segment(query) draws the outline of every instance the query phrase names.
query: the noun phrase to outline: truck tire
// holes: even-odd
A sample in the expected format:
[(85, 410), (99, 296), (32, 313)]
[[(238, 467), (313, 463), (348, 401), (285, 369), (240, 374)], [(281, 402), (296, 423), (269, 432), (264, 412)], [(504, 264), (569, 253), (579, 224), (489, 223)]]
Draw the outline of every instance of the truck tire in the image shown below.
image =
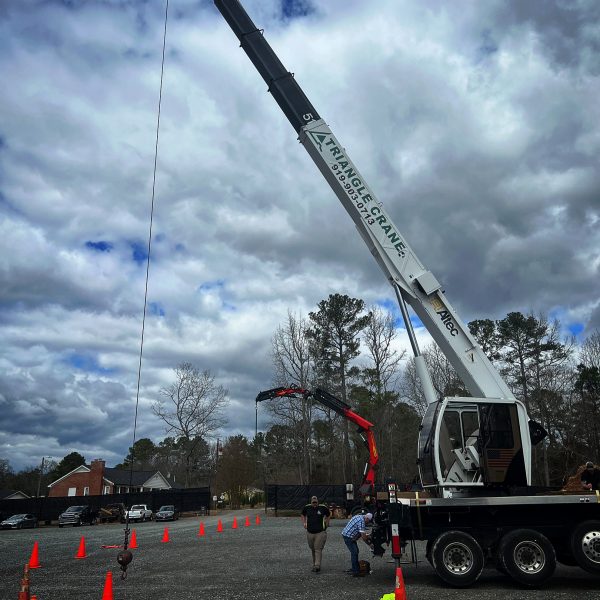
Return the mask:
[(431, 559), (432, 565), (440, 578), (451, 586), (458, 587), (466, 587), (471, 585), (479, 578), (484, 566), (484, 555), (479, 543), (470, 535), (461, 531), (448, 531), (440, 535), (433, 543), (431, 550)]
[(425, 555), (428, 561), (431, 565), (433, 567), (432, 557), (431, 556), (432, 548), (434, 540), (430, 538), (427, 542), (426, 547), (426, 551)]
[(517, 529), (506, 534), (501, 540), (498, 551), (498, 558), (507, 575), (520, 584), (525, 586), (534, 587), (540, 585), (553, 575), (556, 567), (556, 556), (554, 548), (548, 539), (542, 534), (536, 531), (527, 529)]
[(575, 529), (571, 537), (571, 549), (572, 555), (580, 567), (591, 573), (600, 574), (600, 522), (599, 520), (581, 522)]

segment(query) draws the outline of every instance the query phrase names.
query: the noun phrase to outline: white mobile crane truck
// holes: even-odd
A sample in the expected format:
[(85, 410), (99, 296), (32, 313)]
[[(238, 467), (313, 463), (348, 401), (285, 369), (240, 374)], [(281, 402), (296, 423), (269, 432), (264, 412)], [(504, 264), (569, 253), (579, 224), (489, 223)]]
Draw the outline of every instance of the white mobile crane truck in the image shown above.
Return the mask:
[[(354, 222), (362, 238), (395, 291), (415, 358), (416, 367), (428, 404), (418, 440), (418, 465), (424, 493), (401, 494), (394, 483), (388, 483), (388, 491), (380, 497), (379, 525), (389, 531), (394, 559), (400, 560), (403, 544), (408, 539), (427, 540), (427, 556), (439, 576), (452, 586), (468, 586), (477, 580), (487, 560), (494, 561), (499, 569), (524, 585), (538, 585), (553, 574), (557, 559), (567, 564), (576, 564), (593, 573), (600, 574), (600, 497), (599, 493), (537, 494), (531, 486), (531, 448), (547, 435), (541, 426), (529, 419), (524, 404), (517, 400), (449, 303), (436, 277), (423, 265), (382, 207), (342, 146), (305, 95), (292, 74), (288, 72), (238, 0), (214, 0), (216, 5), (266, 84), (270, 92), (298, 134), (299, 139)], [(472, 397), (437, 397), (418, 347), (406, 304), (412, 308), (464, 382)]]

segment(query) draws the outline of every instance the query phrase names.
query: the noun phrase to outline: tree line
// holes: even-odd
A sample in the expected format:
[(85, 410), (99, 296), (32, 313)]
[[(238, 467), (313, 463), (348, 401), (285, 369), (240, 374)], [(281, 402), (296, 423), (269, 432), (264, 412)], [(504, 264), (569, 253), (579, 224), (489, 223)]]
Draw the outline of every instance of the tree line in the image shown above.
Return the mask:
[[(310, 398), (280, 398), (264, 403), (270, 419), (268, 427), (252, 439), (239, 435), (216, 439), (226, 422), (227, 390), (216, 383), (213, 373), (183, 362), (174, 369), (174, 382), (162, 388), (151, 409), (164, 423), (167, 436), (156, 444), (147, 437), (134, 442), (118, 469), (159, 470), (181, 487), (210, 486), (213, 491), (226, 492), (232, 506), (241, 504), (251, 488), (262, 489), (265, 483), (359, 483), (367, 453), (364, 443), (346, 419)], [(416, 453), (418, 430), (426, 405), (413, 360), (399, 350), (397, 323), (392, 313), (379, 305), (367, 308), (363, 300), (333, 293), (306, 316), (289, 313), (273, 334), (271, 344), (272, 379), (264, 387), (293, 386), (311, 390), (320, 387), (341, 399), (373, 424), (379, 455), (379, 481), (391, 476), (405, 483), (417, 478)], [(534, 450), (534, 485), (558, 485), (586, 460), (600, 460), (600, 331), (595, 331), (581, 342), (561, 336), (561, 324), (542, 315), (511, 312), (504, 319), (471, 321), (468, 328), (526, 410), (549, 434)], [(5, 459), (0, 459), (0, 489), (19, 489), (31, 495), (86, 461), (75, 451), (59, 461), (15, 473)], [(438, 396), (470, 396), (464, 385), (435, 342), (422, 350)]]
[[(340, 398), (373, 424), (380, 456), (379, 481), (393, 475), (398, 481), (411, 482), (417, 477), (416, 452), (419, 423), (427, 407), (413, 359), (396, 350), (398, 330), (392, 314), (378, 306), (367, 309), (362, 300), (335, 294), (319, 303), (317, 310), (304, 317), (289, 313), (285, 322), (277, 328), (272, 340), (273, 381), (274, 385), (294, 385), (310, 389), (321, 387)], [(470, 331), (505, 380), (517, 399), (524, 403), (531, 418), (541, 424), (548, 433), (547, 438), (533, 449), (533, 485), (560, 485), (587, 460), (600, 460), (600, 331), (595, 331), (579, 344), (574, 336), (562, 337), (560, 322), (541, 315), (512, 312), (500, 320), (475, 320), (468, 324)], [(324, 407), (312, 404), (310, 400), (278, 399), (269, 406), (273, 422), (261, 441), (261, 453), (268, 475), (277, 481), (295, 483), (342, 483), (359, 481), (367, 454), (361, 441), (345, 420)], [(433, 342), (422, 350), (438, 396), (471, 396), (442, 351)]]

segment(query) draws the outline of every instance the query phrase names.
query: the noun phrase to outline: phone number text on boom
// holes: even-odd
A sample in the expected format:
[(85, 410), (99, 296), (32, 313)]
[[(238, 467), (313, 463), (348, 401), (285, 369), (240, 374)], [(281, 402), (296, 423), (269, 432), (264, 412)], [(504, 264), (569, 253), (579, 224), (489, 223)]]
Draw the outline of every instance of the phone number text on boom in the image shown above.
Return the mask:
[[(348, 167), (348, 162), (344, 160), (343, 154), (341, 164), (333, 164), (331, 167), (336, 177), (369, 226), (373, 226), (377, 222), (387, 237), (392, 243), (399, 256), (404, 257), (406, 247), (399, 236), (393, 229), (386, 216), (382, 215), (380, 207), (374, 204), (369, 207), (367, 205), (373, 199), (371, 195), (367, 193), (363, 197), (362, 193), (365, 189), (360, 178), (356, 174), (352, 167)], [(335, 160), (341, 160), (337, 156)]]

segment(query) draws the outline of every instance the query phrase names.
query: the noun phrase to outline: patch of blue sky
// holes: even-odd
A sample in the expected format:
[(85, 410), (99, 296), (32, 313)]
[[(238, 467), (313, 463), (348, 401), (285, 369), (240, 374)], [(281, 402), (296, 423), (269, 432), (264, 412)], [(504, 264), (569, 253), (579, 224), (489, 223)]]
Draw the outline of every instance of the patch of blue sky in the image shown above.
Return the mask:
[(292, 19), (306, 16), (314, 12), (314, 8), (309, 0), (282, 0), (281, 7), (282, 15), (284, 19)]
[(205, 293), (210, 292), (216, 290), (222, 291), (225, 286), (225, 280), (221, 279), (213, 281), (208, 281), (203, 283), (197, 288), (199, 292)]
[(148, 256), (147, 245), (139, 242), (129, 242), (129, 245), (132, 251), (132, 257), (135, 262), (139, 264), (146, 263)]
[[(376, 301), (376, 304), (393, 315), (395, 328), (399, 328), (403, 329), (406, 327), (398, 305), (395, 300), (389, 298), (385, 298)], [(414, 314), (409, 314), (411, 323), (414, 329), (424, 327), (424, 326), (420, 319)]]
[(490, 30), (484, 30), (481, 36), (481, 40), (480, 44), (477, 49), (477, 62), (481, 61), (494, 54), (498, 52), (498, 47), (497, 43), (493, 39), (492, 34)]
[(116, 368), (105, 368), (100, 365), (96, 357), (88, 353), (77, 353), (75, 352), (68, 355), (64, 362), (77, 369), (88, 373), (92, 373), (102, 375), (110, 375), (116, 373)]
[(101, 241), (86, 241), (85, 244), (86, 248), (96, 251), (101, 252), (109, 252), (113, 249), (113, 244), (109, 242), (100, 240)]
[(221, 308), (226, 311), (231, 312), (236, 311), (237, 307), (226, 298), (227, 294), (226, 289), (226, 281), (223, 279), (205, 282), (198, 286), (197, 291), (203, 294), (207, 294), (211, 293), (217, 296), (221, 302)]
[(151, 302), (148, 304), (149, 312), (150, 314), (155, 316), (164, 317), (166, 313), (163, 307), (160, 303), (156, 302)]
[(237, 307), (229, 302), (225, 301), (222, 302), (222, 307), (225, 311), (232, 312), (233, 312), (237, 311)]
[(585, 330), (585, 324), (577, 321), (568, 322), (566, 312), (562, 307), (549, 311), (548, 318), (549, 322), (556, 320), (559, 322), (561, 331), (563, 336), (568, 337), (569, 335), (577, 337)]

